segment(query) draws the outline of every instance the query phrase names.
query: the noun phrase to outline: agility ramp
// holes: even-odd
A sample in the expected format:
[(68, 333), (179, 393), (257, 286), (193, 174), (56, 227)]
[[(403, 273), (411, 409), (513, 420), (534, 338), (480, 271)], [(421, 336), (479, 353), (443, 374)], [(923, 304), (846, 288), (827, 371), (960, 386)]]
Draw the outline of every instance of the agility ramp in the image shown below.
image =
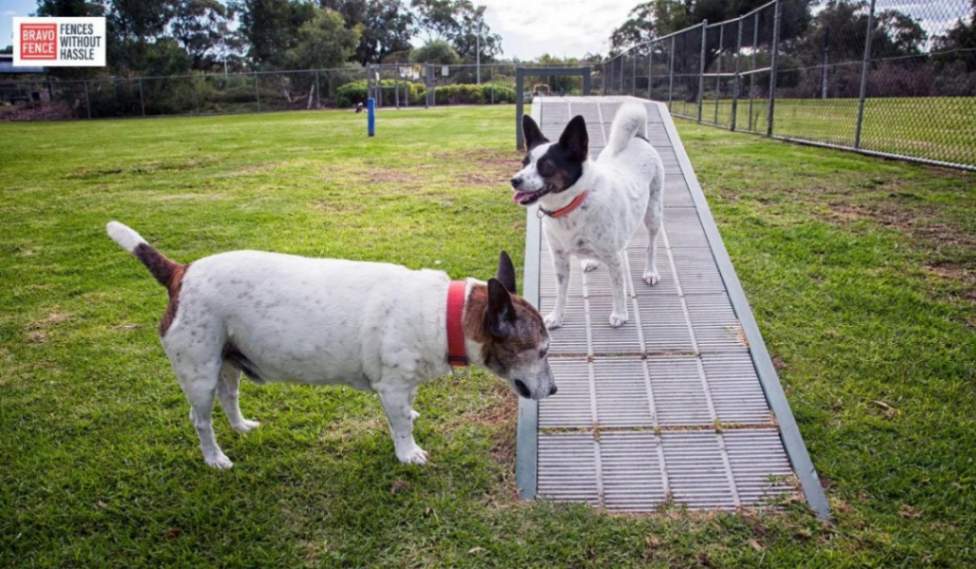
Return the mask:
[[(667, 502), (693, 509), (726, 510), (760, 507), (799, 492), (821, 518), (829, 515), (828, 504), (743, 291), (666, 105), (630, 97), (544, 97), (533, 100), (532, 114), (547, 137), (555, 141), (570, 118), (578, 114), (586, 118), (593, 157), (603, 149), (615, 111), (628, 100), (644, 104), (648, 112), (647, 137), (661, 155), (666, 171), (664, 228), (658, 242), (658, 266), (662, 282), (651, 288), (640, 280), (648, 235), (642, 226), (627, 250), (630, 321), (616, 330), (607, 324), (612, 302), (606, 268), (583, 274), (574, 260), (564, 325), (551, 333), (550, 361), (559, 389), (558, 394), (540, 402), (520, 399), (518, 423), (517, 480), (522, 497), (584, 502), (613, 511), (653, 511)], [(536, 205), (528, 211), (524, 295), (545, 313), (553, 307), (557, 289)]]

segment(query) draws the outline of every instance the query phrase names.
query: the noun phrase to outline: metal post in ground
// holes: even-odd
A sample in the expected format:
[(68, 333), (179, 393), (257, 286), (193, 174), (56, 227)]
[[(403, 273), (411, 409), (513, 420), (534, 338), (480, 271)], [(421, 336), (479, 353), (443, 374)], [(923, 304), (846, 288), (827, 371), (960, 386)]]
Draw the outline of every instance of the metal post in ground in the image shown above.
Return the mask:
[[(749, 78), (749, 131), (755, 131), (754, 116), (754, 105), (755, 73), (750, 73)], [(754, 16), (754, 21), (753, 25), (754, 29), (752, 46), (751, 63), (751, 70), (755, 70), (757, 66), (758, 38), (759, 22), (759, 12), (757, 11)]]
[(719, 122), (719, 110), (721, 90), (722, 55), (724, 47), (724, 25), (719, 25), (719, 43), (717, 57), (716, 77), (715, 86), (716, 92), (714, 114), (714, 122), (717, 126)]
[(522, 151), (525, 146), (524, 134), (521, 123), (524, 110), (524, 78), (523, 69), (517, 67), (516, 72), (516, 125), (515, 125), (517, 136), (517, 150)]
[(737, 20), (737, 29), (736, 50), (734, 56), (734, 77), (733, 94), (731, 108), (730, 130), (735, 132), (737, 121), (737, 107), (741, 89), (740, 62), (740, 56), (742, 44), (742, 19)]
[(320, 75), (319, 70), (315, 70), (315, 95), (316, 93), (315, 99), (316, 109), (321, 108), (321, 94)]
[(146, 115), (145, 108), (144, 95), (143, 82), (142, 78), (138, 78), (138, 83), (140, 102), (141, 113), (144, 118)]
[(92, 118), (90, 95), (88, 82), (87, 79), (84, 83), (85, 96), (86, 102), (87, 116), (88, 120)]
[(673, 86), (674, 78), (674, 68), (675, 46), (675, 36), (672, 36), (670, 44), (669, 65), (668, 95), (668, 100), (667, 98), (669, 112), (671, 111), (672, 105)]
[(637, 75), (638, 63), (638, 51), (635, 47), (633, 55), (632, 76), (632, 87), (630, 92), (634, 96), (636, 96)]
[(770, 62), (770, 73), (769, 94), (767, 116), (767, 136), (772, 136), (774, 127), (775, 92), (777, 83), (778, 59), (778, 53), (781, 19), (781, 0), (776, 0), (774, 7), (773, 36), (771, 45)]
[(261, 112), (261, 103), (259, 87), (259, 76), (257, 72), (253, 73), (254, 79), (254, 89), (256, 98), (257, 110), (259, 112)]
[(855, 135), (854, 148), (860, 148), (865, 103), (867, 92), (867, 77), (870, 67), (871, 49), (873, 32), (875, 8), (875, 0), (871, 0), (868, 14), (865, 43), (863, 55), (859, 91), (858, 109)]
[(699, 124), (702, 122), (703, 106), (704, 99), (703, 98), (706, 51), (708, 20), (702, 20), (701, 27), (701, 40), (698, 82), (697, 105), (697, 121)]
[(608, 95), (608, 83), (607, 62), (601, 63), (601, 78), (603, 94), (604, 96)]
[(654, 46), (653, 42), (648, 42), (648, 74), (647, 97), (649, 100), (652, 99), (652, 74), (653, 56)]

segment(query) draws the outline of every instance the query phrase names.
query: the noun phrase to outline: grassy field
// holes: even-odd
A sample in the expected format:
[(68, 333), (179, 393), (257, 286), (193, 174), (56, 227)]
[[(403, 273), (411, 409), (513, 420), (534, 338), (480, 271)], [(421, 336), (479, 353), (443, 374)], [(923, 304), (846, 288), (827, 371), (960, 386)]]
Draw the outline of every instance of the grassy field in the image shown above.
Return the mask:
[(154, 331), (166, 301), (162, 288), (103, 234), (106, 219), (125, 220), (175, 259), (186, 261), (217, 251), (246, 247), (444, 268), (453, 276), (489, 276), (502, 247), (521, 260), (525, 215), (511, 204), (505, 182), (519, 162), (512, 148), (513, 107), (382, 111), (376, 140), (363, 137), (363, 115), (332, 111), (192, 118), (0, 125), (0, 458), (0, 566), (77, 567), (296, 566), (397, 567), (967, 567), (976, 552), (976, 176), (791, 145), (678, 122), (781, 376), (809, 449), (827, 487), (836, 521), (821, 525), (799, 503), (778, 514), (702, 515), (672, 509), (644, 517), (609, 515), (583, 506), (518, 502), (513, 493), (515, 397), (486, 373), (436, 382), (420, 392), (418, 438), (433, 462), (421, 469), (397, 465), (376, 399), (349, 389), (243, 385), (242, 408), (264, 424), (248, 436), (235, 435), (217, 411), (216, 434), (236, 468), (221, 473), (204, 467), (182, 398)]
[[(976, 97), (894, 97), (866, 99), (861, 144), (864, 149), (967, 165), (976, 166)], [(846, 146), (854, 146), (858, 107), (858, 99), (796, 99), (780, 98), (775, 101), (774, 135)], [(739, 101), (736, 110), (737, 129), (765, 133), (767, 126), (767, 100), (754, 99), (751, 110), (747, 99)], [(706, 97), (702, 115), (703, 121), (728, 127), (731, 121), (732, 100)], [(676, 113), (697, 118), (697, 105), (674, 100), (672, 109)]]

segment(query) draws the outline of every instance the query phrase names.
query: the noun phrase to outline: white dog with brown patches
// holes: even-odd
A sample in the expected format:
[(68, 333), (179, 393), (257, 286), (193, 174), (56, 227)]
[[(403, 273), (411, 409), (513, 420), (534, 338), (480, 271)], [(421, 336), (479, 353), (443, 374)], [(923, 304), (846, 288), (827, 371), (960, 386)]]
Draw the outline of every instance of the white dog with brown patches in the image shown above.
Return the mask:
[(645, 284), (652, 286), (661, 280), (656, 265), (656, 239), (663, 222), (663, 196), (664, 168), (659, 155), (647, 140), (645, 134), (647, 115), (644, 106), (630, 103), (621, 106), (613, 120), (607, 146), (594, 162), (588, 159), (588, 135), (583, 117), (578, 115), (570, 121), (557, 142), (550, 144), (532, 118), (524, 116), (523, 127), (528, 150), (523, 162), (524, 168), (510, 180), (514, 189), (513, 201), (524, 206), (539, 202), (545, 232), (553, 260), (558, 292), (554, 309), (544, 318), (549, 329), (561, 326), (566, 305), (571, 255), (579, 257), (584, 270), (594, 270), (596, 260), (608, 267), (614, 305), (608, 321), (612, 327), (619, 327), (628, 321), (623, 255), (639, 224), (644, 223), (650, 237), (643, 277)]
[(472, 279), (452, 282), (444, 272), (408, 269), (399, 265), (313, 258), (254, 251), (238, 251), (209, 256), (185, 266), (165, 258), (132, 229), (114, 220), (107, 225), (107, 234), (123, 248), (136, 256), (168, 291), (170, 300), (160, 326), (161, 341), (190, 405), (190, 419), (197, 431), (206, 464), (227, 469), (233, 465), (217, 444), (211, 422), (213, 402), (217, 397), (235, 431), (247, 432), (259, 424), (242, 416), (237, 393), (241, 371), (257, 382), (287, 381), (311, 384), (343, 384), (377, 393), (388, 419), (397, 458), (404, 463), (426, 463), (428, 454), (413, 441), (413, 422), (419, 415), (411, 408), (419, 384), (450, 372), (451, 365), (480, 364), (508, 381), (520, 396), (539, 400), (557, 392), (547, 359), (549, 337), (539, 313), (515, 292), (514, 268), (506, 253), (501, 253), (497, 275), (486, 283)]

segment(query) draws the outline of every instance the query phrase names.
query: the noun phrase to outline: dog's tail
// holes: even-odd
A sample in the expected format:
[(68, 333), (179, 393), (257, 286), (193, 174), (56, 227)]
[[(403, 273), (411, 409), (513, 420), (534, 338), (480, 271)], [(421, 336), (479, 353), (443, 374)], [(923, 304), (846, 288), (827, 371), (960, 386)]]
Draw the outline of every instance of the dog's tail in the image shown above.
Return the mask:
[(647, 117), (647, 112), (643, 105), (628, 102), (620, 107), (613, 120), (610, 131), (608, 144), (606, 149), (611, 155), (615, 155), (623, 151), (635, 136), (645, 136)]
[(110, 221), (106, 227), (107, 234), (122, 248), (131, 253), (144, 264), (157, 281), (164, 286), (172, 293), (175, 284), (181, 277), (186, 266), (169, 259), (150, 245), (133, 229), (117, 221)]

